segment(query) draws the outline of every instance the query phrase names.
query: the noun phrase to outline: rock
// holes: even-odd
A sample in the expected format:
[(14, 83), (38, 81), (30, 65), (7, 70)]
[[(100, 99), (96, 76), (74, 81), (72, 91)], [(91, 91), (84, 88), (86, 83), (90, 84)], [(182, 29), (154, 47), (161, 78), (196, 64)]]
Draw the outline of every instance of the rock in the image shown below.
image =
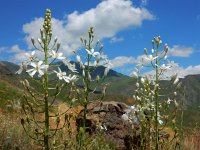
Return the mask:
[[(104, 133), (105, 139), (111, 142), (115, 145), (117, 150), (127, 150), (132, 149), (132, 145), (131, 147), (133, 141), (137, 143), (138, 143), (138, 139), (137, 137), (133, 137), (131, 124), (129, 123), (124, 122), (121, 117), (124, 113), (125, 115), (125, 110), (129, 108), (127, 107), (130, 107), (125, 104), (120, 102), (116, 102), (112, 101), (113, 102), (101, 102), (103, 103), (97, 102), (93, 102), (88, 105), (87, 117), (86, 118), (86, 132), (87, 132), (92, 135), (95, 134), (98, 125), (105, 127)], [(76, 120), (77, 127), (79, 128), (84, 125), (83, 124), (83, 111), (81, 111), (78, 116)]]

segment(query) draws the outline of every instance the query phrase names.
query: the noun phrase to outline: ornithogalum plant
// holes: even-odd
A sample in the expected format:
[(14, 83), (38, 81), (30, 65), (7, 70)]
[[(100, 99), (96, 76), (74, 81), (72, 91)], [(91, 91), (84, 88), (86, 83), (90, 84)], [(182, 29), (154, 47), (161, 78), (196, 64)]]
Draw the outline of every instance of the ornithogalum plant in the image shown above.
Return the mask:
[[(22, 107), (27, 117), (21, 119), (21, 123), (26, 133), (34, 140), (46, 150), (53, 148), (60, 147), (58, 148), (64, 147), (64, 143), (61, 143), (61, 141), (56, 141), (56, 138), (54, 138), (57, 134), (66, 124), (68, 120), (68, 116), (66, 115), (66, 111), (62, 112), (59, 112), (55, 103), (55, 101), (63, 89), (64, 88), (77, 80), (77, 75), (68, 75), (59, 68), (54, 61), (63, 61), (72, 72), (76, 72), (75, 65), (64, 59), (66, 58), (61, 55), (63, 54), (58, 52), (60, 45), (56, 36), (54, 40), (52, 40), (51, 17), (51, 12), (48, 8), (46, 11), (43, 27), (40, 31), (40, 39), (39, 37), (36, 43), (34, 38), (31, 39), (33, 46), (35, 50), (27, 54), (27, 61), (23, 62), (20, 68), (17, 73), (26, 72), (30, 77), (30, 79), (23, 81), (24, 89), (25, 87), (24, 96), (24, 100), (22, 103)], [(31, 82), (37, 84), (35, 87), (30, 84), (28, 80), (35, 80)], [(36, 54), (40, 53), (39, 58)], [(61, 118), (63, 120), (61, 124)]]
[[(176, 138), (177, 134), (177, 129), (175, 126), (175, 121), (178, 104), (177, 105), (176, 97), (177, 93), (176, 92), (177, 88), (181, 86), (178, 78), (176, 74), (172, 74), (170, 75), (169, 71), (174, 68), (174, 63), (169, 61), (167, 56), (169, 47), (166, 43), (162, 51), (161, 48), (162, 42), (160, 37), (155, 37), (152, 41), (152, 49), (149, 55), (146, 48), (144, 50), (144, 56), (141, 61), (136, 68), (136, 72), (133, 72), (133, 76), (137, 78), (135, 94), (133, 97), (136, 101), (136, 104), (130, 108), (128, 112), (122, 116), (124, 120), (125, 119), (130, 121), (135, 124), (138, 124), (140, 128), (140, 133), (141, 141), (140, 145), (141, 149), (154, 149), (158, 150), (160, 146), (159, 147), (159, 143), (162, 143), (162, 140), (159, 140), (160, 134), (159, 134), (171, 120), (174, 126), (175, 136)], [(171, 80), (170, 85), (164, 85), (160, 84), (161, 80)], [(147, 74), (142, 71), (144, 67), (147, 68)], [(172, 100), (174, 103), (174, 107), (170, 107)], [(138, 77), (139, 72), (143, 77)], [(170, 109), (172, 113), (170, 116)]]
[[(87, 127), (86, 124), (86, 120), (88, 108), (87, 109), (88, 105), (91, 101), (97, 100), (95, 101), (101, 101), (105, 95), (106, 89), (106, 84), (103, 84), (103, 81), (107, 75), (111, 66), (111, 64), (106, 55), (104, 55), (102, 51), (103, 47), (103, 46), (99, 41), (95, 42), (94, 41), (94, 32), (92, 27), (90, 27), (88, 33), (88, 38), (81, 38), (81, 41), (83, 45), (83, 53), (79, 52), (79, 54), (75, 51), (77, 62), (78, 62), (82, 72), (82, 74), (79, 79), (82, 79), (81, 85), (82, 83), (83, 89), (84, 90), (78, 90), (77, 93), (77, 100), (80, 105), (83, 106), (83, 119), (82, 126), (79, 130), (79, 149), (82, 150), (87, 145), (84, 145), (85, 132)], [(98, 97), (94, 99), (94, 93), (98, 90), (102, 89), (101, 95)], [(100, 65), (103, 69), (104, 67), (104, 72), (102, 73), (100, 72), (99, 74), (95, 72), (97, 70)], [(101, 89), (100, 87), (101, 84)]]

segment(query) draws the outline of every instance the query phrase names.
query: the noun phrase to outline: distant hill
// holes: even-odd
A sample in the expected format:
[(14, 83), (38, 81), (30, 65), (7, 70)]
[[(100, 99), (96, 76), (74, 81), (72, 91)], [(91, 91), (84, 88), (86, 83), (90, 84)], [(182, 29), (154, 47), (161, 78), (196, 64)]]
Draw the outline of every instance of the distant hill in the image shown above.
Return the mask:
[[(19, 81), (24, 78), (24, 74), (22, 75), (16, 75), (15, 73), (19, 68), (19, 66), (13, 63), (4, 61), (0, 61), (0, 107), (9, 103), (14, 100), (19, 99), (22, 95), (23, 88), (22, 87)], [(120, 101), (128, 103), (133, 103), (133, 99), (132, 96), (134, 92), (135, 87), (136, 79), (133, 78), (122, 74), (115, 71), (111, 69), (105, 81), (108, 85), (107, 92), (105, 99), (105, 100), (116, 101)], [(185, 103), (187, 111), (185, 111), (186, 120), (187, 120), (186, 124), (195, 120), (196, 121), (200, 123), (200, 119), (199, 117), (195, 117), (193, 116), (200, 115), (200, 74), (198, 75), (189, 75), (182, 79), (179, 79), (182, 83), (180, 91), (176, 92), (178, 93), (178, 100), (179, 102), (183, 94), (183, 89), (185, 89)], [(92, 76), (95, 77), (98, 73), (101, 77), (103, 75), (105, 67), (101, 66), (102, 67), (98, 67)], [(56, 63), (62, 66), (60, 66), (61, 70), (66, 71), (67, 73), (71, 73), (63, 63), (59, 62)], [(74, 62), (71, 63), (75, 63), (78, 72), (82, 72), (78, 64)], [(169, 85), (168, 81), (161, 81), (160, 84), (163, 85)], [(170, 86), (168, 90), (170, 90)], [(164, 92), (166, 92), (165, 89)]]
[[(107, 78), (105, 80), (106, 83), (108, 83), (108, 89), (107, 93), (110, 95), (121, 95), (132, 96), (135, 88), (136, 79), (133, 78), (122, 74), (115, 71), (111, 69), (108, 74)], [(188, 105), (198, 102), (200, 103), (200, 74), (198, 75), (189, 75), (184, 78), (179, 80), (182, 82), (181, 90), (183, 90), (183, 87), (185, 87), (186, 103)], [(14, 78), (19, 78), (19, 76), (15, 74), (16, 72), (19, 68), (19, 66), (13, 63), (4, 61), (0, 61), (0, 77), (8, 78), (8, 76), (12, 76)], [(101, 66), (99, 66), (92, 75), (93, 79), (98, 73), (98, 75), (103, 76), (105, 67)], [(57, 62), (56, 65), (60, 65), (60, 67), (62, 71), (66, 71), (67, 73), (71, 73), (65, 65), (61, 62)], [(75, 63), (77, 70), (81, 76), (82, 71), (79, 66), (80, 65), (75, 62), (71, 62), (71, 63)], [(168, 81), (162, 81), (162, 84), (167, 84)]]
[(11, 75), (16, 74), (14, 73), (18, 70), (19, 66), (13, 63), (5, 61), (0, 61), (0, 75)]

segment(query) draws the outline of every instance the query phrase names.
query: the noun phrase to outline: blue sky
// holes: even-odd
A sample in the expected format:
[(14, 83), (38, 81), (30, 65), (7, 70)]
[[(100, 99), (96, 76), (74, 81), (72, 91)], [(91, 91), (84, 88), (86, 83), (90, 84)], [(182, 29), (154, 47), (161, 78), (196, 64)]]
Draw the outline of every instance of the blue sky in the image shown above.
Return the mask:
[(160, 35), (162, 39), (163, 43), (168, 43), (170, 48), (169, 59), (174, 61), (179, 64), (178, 70), (183, 76), (189, 74), (200, 74), (200, 1), (198, 0), (113, 0), (59, 0), (55, 1), (43, 0), (32, 0), (2, 0), (0, 7), (0, 17), (1, 21), (0, 26), (0, 60), (5, 60), (17, 63), (23, 60), (25, 51), (30, 51), (31, 47), (30, 39), (33, 35), (36, 39), (39, 34), (39, 28), (41, 28), (42, 20), (46, 8), (50, 8), (52, 11), (53, 23), (53, 32), (54, 36), (58, 36), (62, 45), (61, 50), (66, 56), (73, 59), (72, 50), (80, 48), (79, 36), (86, 36), (87, 28), (90, 26), (94, 26), (95, 32), (97, 37), (104, 45), (104, 50), (113, 64), (113, 69), (128, 75), (134, 70), (134, 67), (143, 53), (143, 49), (147, 48), (150, 52), (151, 48), (151, 41), (154, 36)]

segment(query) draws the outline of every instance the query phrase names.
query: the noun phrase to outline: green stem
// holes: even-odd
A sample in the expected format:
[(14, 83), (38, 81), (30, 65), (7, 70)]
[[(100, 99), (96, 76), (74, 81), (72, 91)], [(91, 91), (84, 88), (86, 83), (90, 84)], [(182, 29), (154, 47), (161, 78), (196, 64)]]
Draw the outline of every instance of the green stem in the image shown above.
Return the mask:
[[(49, 150), (49, 112), (48, 97), (48, 74), (46, 71), (44, 74), (44, 95), (45, 93), (44, 97), (45, 105), (44, 104), (45, 114), (45, 125), (44, 138), (44, 142), (45, 150)], [(44, 62), (46, 66), (48, 63), (48, 51), (47, 53), (48, 47), (47, 40), (47, 36), (46, 34), (46, 39), (44, 43), (44, 48), (45, 58)]]
[[(84, 112), (83, 121), (83, 133), (81, 133), (80, 138), (79, 150), (82, 150), (83, 149), (85, 134), (86, 130), (86, 126), (87, 112), (87, 108), (89, 100), (88, 98), (89, 96), (89, 92), (90, 82), (89, 78), (90, 70), (90, 61), (91, 57), (88, 53), (87, 62), (86, 76), (84, 77), (86, 77), (85, 82), (86, 80), (86, 90), (84, 104), (84, 110), (83, 114)], [(91, 38), (89, 35), (89, 41), (87, 49), (90, 50), (91, 48)]]
[(156, 82), (155, 97), (156, 113), (155, 119), (156, 121), (155, 120), (156, 125), (155, 123), (156, 135), (156, 150), (158, 150), (159, 135), (158, 124), (158, 108), (159, 110), (158, 103), (158, 89), (159, 85), (158, 74), (158, 47), (157, 45), (156, 52), (156, 58), (157, 56), (156, 61), (156, 67), (155, 65), (156, 69)]

